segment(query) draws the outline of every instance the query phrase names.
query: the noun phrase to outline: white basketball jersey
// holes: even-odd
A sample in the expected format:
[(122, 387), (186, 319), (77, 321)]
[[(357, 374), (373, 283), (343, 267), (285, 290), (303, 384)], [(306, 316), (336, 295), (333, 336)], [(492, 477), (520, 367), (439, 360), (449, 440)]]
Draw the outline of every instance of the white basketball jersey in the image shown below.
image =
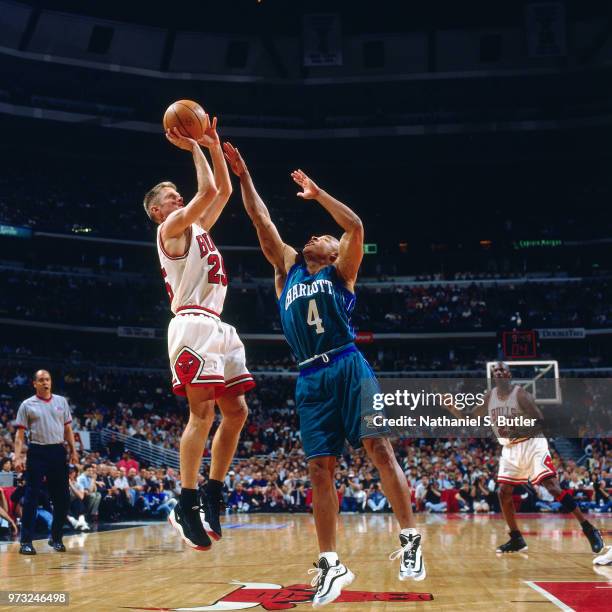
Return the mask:
[(501, 400), (498, 396), (498, 388), (494, 387), (489, 398), (488, 407), (488, 412), (491, 419), (493, 430), (498, 439), (499, 443), (503, 446), (508, 445), (511, 440), (503, 435), (508, 433), (497, 428), (497, 416), (512, 417), (516, 417), (522, 414), (521, 410), (519, 406), (517, 397), (519, 386), (514, 384), (511, 391), (505, 400)]
[(189, 233), (186, 253), (182, 256), (174, 257), (167, 254), (161, 239), (161, 224), (158, 228), (157, 237), (157, 248), (165, 284), (171, 303), (171, 309), (174, 314), (180, 312), (189, 312), (189, 309), (204, 311), (217, 316), (221, 314), (227, 289), (228, 280), (223, 259), (209, 234), (197, 224), (192, 224)]

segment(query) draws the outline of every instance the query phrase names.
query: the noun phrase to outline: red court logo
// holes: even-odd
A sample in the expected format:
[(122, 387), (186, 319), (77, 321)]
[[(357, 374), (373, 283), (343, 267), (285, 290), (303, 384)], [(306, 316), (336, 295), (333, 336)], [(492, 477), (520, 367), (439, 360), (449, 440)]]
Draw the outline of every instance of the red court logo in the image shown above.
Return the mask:
[[(238, 588), (225, 595), (212, 604), (194, 607), (166, 608), (151, 608), (131, 607), (131, 609), (146, 610), (159, 610), (170, 611), (175, 610), (190, 611), (222, 611), (226, 612), (251, 609), (259, 607), (265, 610), (286, 610), (294, 608), (299, 604), (311, 603), (315, 592), (309, 585), (301, 584), (295, 584), (284, 587), (280, 585), (271, 583), (244, 583), (237, 581), (232, 581), (231, 585), (239, 585)], [(344, 590), (334, 603), (395, 602), (402, 602), (433, 601), (433, 595), (429, 593), (391, 592), (376, 592)]]

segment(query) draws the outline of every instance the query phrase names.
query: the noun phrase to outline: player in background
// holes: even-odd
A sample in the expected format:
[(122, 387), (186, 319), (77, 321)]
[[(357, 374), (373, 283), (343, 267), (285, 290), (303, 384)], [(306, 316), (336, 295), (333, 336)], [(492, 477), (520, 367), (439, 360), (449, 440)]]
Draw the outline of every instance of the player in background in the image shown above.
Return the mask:
[[(600, 552), (604, 546), (601, 534), (585, 517), (577, 505), (570, 491), (561, 489), (552, 460), (546, 438), (542, 436), (542, 431), (536, 421), (536, 428), (527, 436), (521, 433), (494, 427), (494, 431), (502, 447), (497, 481), (500, 485), (499, 496), (503, 514), (510, 531), (510, 540), (497, 548), (497, 553), (506, 553), (526, 551), (528, 547), (518, 526), (512, 495), (514, 487), (529, 482), (533, 485), (542, 484), (561, 506), (564, 512), (573, 514), (580, 524), (584, 534), (588, 540), (594, 553)], [(499, 361), (491, 368), (496, 387), (486, 393), (482, 404), (470, 413), (472, 417), (489, 415), (495, 424), (498, 416), (511, 417), (523, 416), (541, 421), (544, 417), (536, 404), (532, 395), (519, 385), (512, 384), (510, 368), (504, 363)], [(453, 406), (445, 406), (457, 418), (468, 416)]]
[[(197, 175), (198, 191), (187, 206), (173, 183), (161, 182), (145, 195), (144, 206), (149, 218), (157, 224), (157, 246), (162, 272), (174, 315), (168, 327), (168, 349), (175, 393), (187, 397), (190, 413), (188, 423), (180, 440), (180, 467), (182, 488), (178, 503), (168, 518), (188, 545), (199, 550), (207, 550), (211, 544), (210, 537), (218, 541), (222, 536), (220, 521), (221, 493), (224, 479), (236, 449), (239, 436), (248, 412), (243, 393), (254, 386), (253, 378), (246, 368), (244, 347), (234, 328), (220, 320), (228, 282), (223, 260), (209, 233), (228, 200), (232, 191), (231, 182), (216, 129), (216, 119), (211, 123), (206, 115), (206, 128), (200, 142), (183, 136), (177, 131), (168, 131), (165, 136), (174, 145), (192, 153)], [(222, 415), (221, 423), (212, 441), (210, 475), (204, 494), (199, 496), (196, 483), (204, 449), (214, 417), (215, 401)], [(214, 169), (214, 175), (202, 150), (200, 144), (209, 149)]]
[(299, 169), (290, 175), (302, 190), (297, 196), (307, 200), (315, 200), (328, 211), (344, 232), (340, 241), (331, 236), (312, 236), (300, 253), (282, 241), (265, 205), (256, 190), (245, 163), (238, 151), (230, 143), (224, 143), (224, 152), (232, 170), (239, 178), (245, 208), (256, 229), (263, 253), (274, 268), (275, 282), (284, 334), (299, 363), (300, 372), (296, 387), (296, 402), (300, 420), (300, 430), (313, 490), (313, 511), (320, 553), (313, 582), (316, 589), (312, 607), (320, 607), (335, 600), (343, 588), (353, 581), (354, 575), (338, 558), (336, 543), (338, 500), (334, 482), (336, 459), (341, 453), (346, 439), (355, 447), (363, 446), (379, 472), (383, 489), (400, 525), (400, 547), (389, 558), (400, 559), (399, 580), (423, 580), (426, 574), (421, 551), (421, 536), (417, 530), (411, 507), (411, 495), (407, 479), (398, 464), (390, 441), (379, 433), (369, 435), (361, 429), (361, 383), (378, 387), (373, 372), (354, 344), (355, 335), (350, 323), (350, 317), (355, 304), (354, 288), (363, 253), (363, 228), (361, 220), (353, 211), (321, 189)]

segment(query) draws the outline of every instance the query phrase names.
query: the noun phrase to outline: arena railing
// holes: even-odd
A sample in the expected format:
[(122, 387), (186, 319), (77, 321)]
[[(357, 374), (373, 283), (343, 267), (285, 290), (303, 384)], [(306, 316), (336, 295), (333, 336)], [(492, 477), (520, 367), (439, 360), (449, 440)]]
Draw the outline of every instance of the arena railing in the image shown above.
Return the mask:
[(121, 443), (126, 450), (128, 450), (140, 459), (145, 461), (153, 467), (171, 467), (178, 470), (180, 466), (179, 457), (179, 453), (175, 450), (163, 448), (159, 445), (112, 430), (108, 428), (103, 428), (100, 433), (100, 443), (104, 448), (112, 441), (117, 441)]
[[(172, 449), (167, 449), (157, 444), (127, 435), (108, 428), (103, 428), (99, 433), (99, 438), (97, 442), (101, 447), (105, 447), (113, 440), (118, 441), (124, 446), (125, 450), (129, 450), (134, 455), (154, 467), (171, 467), (177, 470), (180, 470), (179, 452)], [(210, 457), (202, 457), (201, 468), (210, 463)], [(236, 463), (237, 459), (233, 458), (232, 464)]]

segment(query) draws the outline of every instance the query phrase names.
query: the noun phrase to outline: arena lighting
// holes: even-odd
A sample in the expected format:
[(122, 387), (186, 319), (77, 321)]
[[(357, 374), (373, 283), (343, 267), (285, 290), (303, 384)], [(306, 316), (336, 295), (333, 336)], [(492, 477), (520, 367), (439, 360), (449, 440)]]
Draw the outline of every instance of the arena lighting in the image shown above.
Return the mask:
[(479, 243), (481, 247), (487, 249), (491, 247), (493, 243), (492, 242), (491, 240), (480, 240)]
[(378, 250), (378, 245), (375, 243), (365, 243), (363, 246), (363, 250), (364, 254), (369, 255), (377, 254)]
[(23, 238), (32, 238), (32, 229), (28, 228), (21, 227), (3, 224), (0, 224), (0, 236), (5, 236)]

